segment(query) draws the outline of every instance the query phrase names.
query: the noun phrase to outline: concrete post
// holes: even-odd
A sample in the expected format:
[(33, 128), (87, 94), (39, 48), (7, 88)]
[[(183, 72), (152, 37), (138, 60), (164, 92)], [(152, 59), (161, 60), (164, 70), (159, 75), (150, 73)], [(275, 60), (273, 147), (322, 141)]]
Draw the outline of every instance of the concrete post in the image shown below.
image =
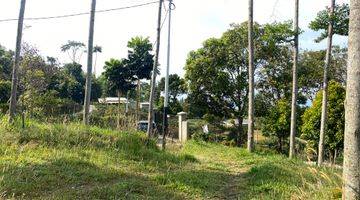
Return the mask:
[(188, 139), (188, 132), (187, 117), (187, 113), (185, 112), (181, 112), (177, 114), (179, 117), (179, 140), (181, 143), (185, 143)]

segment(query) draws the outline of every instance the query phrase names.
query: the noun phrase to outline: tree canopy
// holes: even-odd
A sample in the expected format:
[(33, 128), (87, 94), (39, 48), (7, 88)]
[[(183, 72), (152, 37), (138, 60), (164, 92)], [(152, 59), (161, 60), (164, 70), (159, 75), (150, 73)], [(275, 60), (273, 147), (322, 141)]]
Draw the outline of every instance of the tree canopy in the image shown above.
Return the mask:
[(329, 13), (329, 7), (324, 10), (323, 10), (318, 13), (316, 18), (309, 24), (309, 28), (315, 31), (322, 31), (320, 36), (314, 41), (319, 42), (328, 37), (328, 29), (329, 23), (333, 23), (333, 28), (334, 34), (340, 35), (343, 36), (347, 36), (349, 31), (349, 22), (350, 8), (348, 4), (344, 4), (340, 5), (336, 5), (334, 9), (334, 14), (330, 16)]

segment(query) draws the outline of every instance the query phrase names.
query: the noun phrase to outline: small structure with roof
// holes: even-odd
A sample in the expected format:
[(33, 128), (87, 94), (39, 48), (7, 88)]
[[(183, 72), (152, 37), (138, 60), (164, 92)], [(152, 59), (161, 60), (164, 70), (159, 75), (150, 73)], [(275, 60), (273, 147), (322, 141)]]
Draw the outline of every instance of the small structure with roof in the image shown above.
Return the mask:
[[(100, 104), (119, 104), (119, 98), (117, 97), (107, 97), (105, 98), (99, 98), (98, 101)], [(127, 98), (125, 98), (121, 97), (120, 100), (120, 104), (129, 104), (129, 102)]]

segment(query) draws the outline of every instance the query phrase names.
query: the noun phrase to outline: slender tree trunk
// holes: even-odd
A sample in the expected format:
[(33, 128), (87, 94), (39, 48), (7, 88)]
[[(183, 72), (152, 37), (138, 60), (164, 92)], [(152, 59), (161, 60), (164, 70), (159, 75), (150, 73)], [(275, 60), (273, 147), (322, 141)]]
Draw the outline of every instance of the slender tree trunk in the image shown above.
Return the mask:
[(18, 74), (18, 70), (20, 63), (20, 57), (22, 38), (23, 25), (25, 10), (26, 0), (21, 0), (21, 4), (20, 8), (17, 33), (16, 46), (15, 59), (14, 66), (12, 72), (12, 78), (11, 93), (9, 109), (9, 121), (11, 124), (14, 120), (16, 112), (17, 96), (17, 90)]
[(141, 83), (139, 78), (137, 81), (137, 91), (136, 106), (136, 120), (139, 120), (140, 118), (140, 103), (141, 99), (140, 101), (141, 95)]
[(94, 68), (93, 73), (95, 76), (96, 78), (96, 71), (97, 59), (98, 53), (95, 53), (95, 55)]
[(92, 0), (91, 8), (90, 25), (89, 31), (88, 46), (88, 52), (87, 69), (86, 80), (85, 97), (84, 106), (83, 121), (85, 125), (89, 125), (89, 113), (90, 109), (91, 93), (92, 74), (93, 56), (93, 46), (94, 30), (95, 14), (96, 4), (96, 0)]
[(147, 133), (148, 137), (153, 137), (154, 135), (153, 130), (154, 112), (153, 108), (154, 108), (155, 93), (156, 87), (156, 73), (158, 65), (159, 54), (160, 46), (160, 38), (161, 28), (162, 8), (163, 0), (160, 0), (159, 3), (158, 18), (157, 31), (156, 50), (155, 58), (152, 72), (151, 87), (149, 103), (148, 123)]
[(125, 114), (127, 117), (129, 110), (129, 92), (131, 91), (128, 91), (126, 95), (125, 110)]
[(297, 105), (298, 88), (297, 77), (298, 66), (299, 44), (299, 28), (298, 24), (299, 18), (299, 0), (295, 0), (295, 8), (294, 29), (295, 33), (294, 40), (294, 59), (293, 68), (292, 99), (291, 117), (290, 138), (290, 143), (289, 158), (293, 158), (295, 154), (295, 147), (296, 127), (296, 121), (297, 109), (296, 111)]
[(360, 0), (350, 0), (350, 17), (349, 32), (348, 55), (347, 85), (345, 109), (345, 130), (344, 153), (343, 180), (343, 200), (351, 200), (360, 199), (360, 80), (360, 54), (359, 56), (360, 48)]
[(121, 118), (121, 93), (118, 89), (117, 93), (118, 99), (118, 108), (117, 123), (117, 129), (119, 129), (120, 131), (121, 126), (121, 122), (120, 124)]
[(254, 53), (253, 32), (253, 0), (249, 0), (249, 10), (248, 29), (248, 33), (249, 53), (249, 87), (248, 118), (248, 130), (247, 149), (250, 153), (254, 151)]
[[(321, 166), (324, 160), (324, 142), (325, 134), (327, 126), (327, 117), (328, 97), (328, 72), (331, 61), (332, 42), (333, 38), (333, 23), (331, 22), (329, 23), (328, 32), (328, 43), (326, 57), (324, 69), (323, 88), (322, 110), (321, 117), (320, 139), (319, 143), (318, 156), (318, 166)], [(335, 0), (331, 0), (331, 5), (329, 15), (332, 16), (334, 12), (335, 2)]]

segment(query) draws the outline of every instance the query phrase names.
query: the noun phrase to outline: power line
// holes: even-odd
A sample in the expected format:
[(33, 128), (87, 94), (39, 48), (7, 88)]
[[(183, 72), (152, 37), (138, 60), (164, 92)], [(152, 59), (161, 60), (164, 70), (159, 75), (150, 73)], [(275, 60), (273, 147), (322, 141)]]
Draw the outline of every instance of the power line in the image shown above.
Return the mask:
[[(86, 15), (90, 14), (90, 12), (81, 12), (83, 13), (78, 13), (63, 15), (54, 16), (42, 17), (38, 17), (24, 18), (24, 20), (33, 20), (31, 21), (40, 20), (46, 20), (53, 19), (66, 18), (79, 16)], [(160, 1), (153, 1), (151, 2), (145, 3), (122, 7), (110, 9), (98, 10), (97, 9), (96, 13), (102, 13), (115, 11), (129, 9), (134, 8), (141, 7), (157, 3)], [(17, 18), (13, 18), (11, 19), (0, 19), (0, 23), (3, 22), (17, 21), (19, 19)]]

